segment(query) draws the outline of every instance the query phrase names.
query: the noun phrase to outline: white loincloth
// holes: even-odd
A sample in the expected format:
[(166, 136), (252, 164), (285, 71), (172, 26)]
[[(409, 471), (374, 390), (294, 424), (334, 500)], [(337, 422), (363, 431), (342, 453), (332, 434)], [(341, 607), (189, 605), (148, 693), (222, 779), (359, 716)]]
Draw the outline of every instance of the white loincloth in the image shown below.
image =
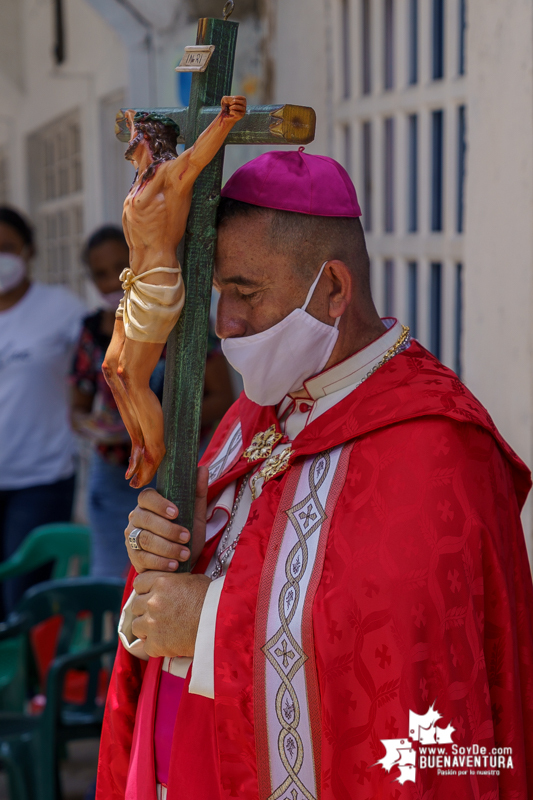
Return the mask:
[[(120, 276), (124, 293), (116, 313), (116, 318), (123, 319), (126, 337), (132, 340), (154, 343), (165, 343), (179, 317), (184, 304), (185, 292), (180, 266), (176, 268), (157, 267), (137, 275), (129, 268), (123, 270)], [(174, 286), (157, 285), (145, 282), (145, 277), (155, 273), (170, 273), (178, 276), (178, 281)]]

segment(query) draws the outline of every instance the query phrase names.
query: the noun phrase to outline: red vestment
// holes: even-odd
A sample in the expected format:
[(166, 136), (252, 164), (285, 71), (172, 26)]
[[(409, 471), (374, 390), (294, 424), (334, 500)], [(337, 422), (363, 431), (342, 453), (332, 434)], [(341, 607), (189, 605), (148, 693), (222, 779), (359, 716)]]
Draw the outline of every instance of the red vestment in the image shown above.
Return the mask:
[[(228, 572), (218, 611), (215, 648), (215, 701), (184, 692), (176, 721), (167, 800), (256, 800), (269, 794), (257, 676), (263, 655), (257, 639), (258, 594), (280, 501), (302, 459), (352, 441), (345, 477), (330, 519), (325, 556), (312, 607), (312, 651), (305, 669), (316, 674), (317, 696), (310, 699), (310, 716), (319, 722), (314, 759), (318, 769), (317, 794), (324, 800), (485, 800), (533, 798), (533, 590), (519, 514), (531, 485), (529, 471), (500, 436), (486, 411), (454, 375), (417, 343), (388, 362), (352, 393), (305, 428), (295, 439), (290, 470), (268, 481), (253, 505)], [(155, 800), (153, 726), (161, 659), (151, 659), (147, 668), (119, 646), (108, 698), (101, 747), (97, 800)], [(453, 747), (511, 748), (513, 763), (497, 770), (479, 767), (449, 776), (421, 766), (423, 737), (435, 736), (436, 726), (415, 735), (410, 728), (410, 712), (424, 716), (433, 704), (441, 716), (437, 729), (453, 725)], [(211, 464), (240, 417), (244, 450), (257, 433), (278, 422), (273, 408), (261, 408), (241, 396), (219, 427), (202, 463)], [(407, 740), (410, 735), (418, 761), (415, 781), (398, 782), (398, 765), (389, 772), (376, 762), (387, 754), (382, 740)], [(210, 485), (209, 501), (251, 466), (239, 457)], [(217, 540), (208, 543), (197, 569), (205, 569)]]

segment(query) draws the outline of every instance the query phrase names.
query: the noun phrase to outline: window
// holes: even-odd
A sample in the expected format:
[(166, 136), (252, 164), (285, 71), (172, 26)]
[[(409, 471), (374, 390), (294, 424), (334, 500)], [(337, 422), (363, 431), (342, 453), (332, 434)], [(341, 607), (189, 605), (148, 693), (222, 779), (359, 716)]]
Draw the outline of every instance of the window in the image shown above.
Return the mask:
[(384, 0), (385, 5), (384, 8), (384, 86), (385, 90), (391, 90), (394, 86), (394, 9), (393, 0)]
[(342, 39), (342, 93), (344, 98), (349, 98), (351, 94), (351, 84), (350, 31), (350, 13), (349, 4), (350, 0), (341, 0), (341, 21), (342, 29), (341, 33)]
[(38, 227), (40, 241), (45, 243), (42, 254), (42, 263), (47, 282), (69, 285), (76, 290), (81, 291), (82, 276), (79, 267), (79, 254), (82, 242), (83, 232), (83, 223), (82, 208), (77, 205), (48, 212), (41, 211), (38, 216)]
[(394, 161), (394, 118), (387, 118), (384, 122), (384, 229), (386, 233), (390, 233), (394, 232), (394, 170), (395, 166)]
[(362, 57), (362, 90), (363, 94), (370, 94), (372, 90), (371, 48), (371, 21), (370, 0), (362, 0), (362, 23), (361, 27), (362, 39), (362, 45), (361, 49)]
[(464, 229), (464, 192), (465, 176), (466, 154), (466, 107), (463, 105), (458, 108), (457, 125), (457, 186), (456, 227), (457, 233), (463, 233)]
[(411, 336), (416, 337), (417, 333), (418, 307), (418, 267), (416, 261), (409, 261), (407, 267), (407, 324), (410, 329)]
[(364, 122), (362, 129), (362, 158), (363, 162), (362, 166), (363, 182), (363, 204), (362, 208), (363, 216), (363, 226), (368, 233), (372, 230), (372, 214), (373, 196), (372, 173), (372, 122)]
[(82, 291), (84, 278), (80, 263), (79, 256), (83, 233), (83, 205), (81, 149), (81, 133), (78, 113), (74, 113), (43, 128), (31, 136), (28, 141), (31, 210), (36, 222), (40, 244), (37, 268), (38, 277), (47, 282), (67, 284), (76, 291)]
[(343, 147), (344, 165), (346, 170), (351, 174), (352, 170), (352, 132), (351, 127), (348, 123), (342, 127), (343, 141)]
[(442, 110), (432, 111), (432, 156), (431, 185), (431, 231), (435, 232), (439, 232), (443, 230), (443, 160), (444, 150), (443, 146), (444, 124), (444, 113)]
[(458, 75), (465, 75), (466, 71), (466, 0), (459, 0), (459, 30), (458, 53)]
[(408, 58), (408, 81), (411, 86), (418, 82), (418, 0), (410, 0), (409, 5), (409, 35)]
[(429, 349), (437, 358), (441, 359), (442, 321), (442, 264), (439, 262), (431, 262), (430, 281), (429, 325), (430, 343)]
[(386, 317), (392, 317), (394, 313), (394, 262), (391, 258), (384, 261), (384, 311)]
[(433, 80), (443, 79), (444, 75), (444, 0), (433, 0), (432, 5), (432, 76)]
[(67, 122), (52, 127), (53, 133), (48, 131), (39, 137), (39, 143), (44, 162), (44, 170), (41, 174), (39, 193), (42, 200), (47, 201), (54, 200), (80, 191), (82, 187), (80, 127), (77, 120), (72, 119)]
[(460, 378), (462, 375), (462, 361), (461, 357), (462, 335), (463, 294), (463, 266), (460, 262), (455, 265), (455, 313), (454, 326), (455, 330), (454, 343), (454, 370)]
[(408, 224), (408, 232), (416, 232), (418, 228), (418, 116), (414, 114), (409, 116), (408, 121)]

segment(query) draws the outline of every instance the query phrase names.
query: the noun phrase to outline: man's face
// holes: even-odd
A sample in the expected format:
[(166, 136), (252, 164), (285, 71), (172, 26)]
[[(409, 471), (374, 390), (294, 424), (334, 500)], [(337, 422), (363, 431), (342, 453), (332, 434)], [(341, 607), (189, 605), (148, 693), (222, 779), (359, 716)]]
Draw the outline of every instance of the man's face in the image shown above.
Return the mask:
[[(272, 249), (269, 242), (270, 220), (269, 216), (249, 215), (227, 220), (219, 227), (218, 234), (214, 286), (220, 293), (217, 315), (216, 333), (221, 338), (249, 336), (263, 331), (278, 323), (295, 309), (303, 305), (311, 282), (296, 274), (288, 257)], [(308, 309), (313, 316), (329, 322), (326, 297), (318, 285)]]

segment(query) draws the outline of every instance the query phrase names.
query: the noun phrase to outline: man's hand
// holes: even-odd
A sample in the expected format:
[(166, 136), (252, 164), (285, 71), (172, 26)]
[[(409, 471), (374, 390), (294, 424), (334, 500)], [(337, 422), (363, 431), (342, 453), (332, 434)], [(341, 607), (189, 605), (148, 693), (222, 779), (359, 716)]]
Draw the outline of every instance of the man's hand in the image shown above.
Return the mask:
[[(192, 553), (187, 545), (190, 539), (190, 532), (174, 522), (178, 514), (178, 508), (174, 504), (164, 498), (154, 489), (145, 489), (139, 494), (137, 507), (130, 513), (128, 526), (125, 530), (126, 546), (131, 562), (138, 573), (153, 570), (172, 572), (178, 568), (178, 562), (185, 562), (190, 556), (194, 565), (205, 543), (208, 472), (207, 467), (199, 467), (198, 474), (193, 532)], [(135, 527), (142, 530), (138, 540), (142, 550), (132, 550), (128, 542), (128, 536)]]
[(197, 632), (204, 599), (211, 581), (206, 575), (185, 573), (175, 574), (149, 571), (137, 576), (134, 582), (134, 588), (137, 594), (132, 603), (132, 612), (136, 617), (131, 625), (134, 636), (143, 640), (145, 652), (152, 657), (193, 657)]
[(235, 122), (243, 118), (246, 112), (247, 104), (246, 98), (243, 96), (224, 96), (221, 101), (222, 112), (225, 117), (230, 119)]

